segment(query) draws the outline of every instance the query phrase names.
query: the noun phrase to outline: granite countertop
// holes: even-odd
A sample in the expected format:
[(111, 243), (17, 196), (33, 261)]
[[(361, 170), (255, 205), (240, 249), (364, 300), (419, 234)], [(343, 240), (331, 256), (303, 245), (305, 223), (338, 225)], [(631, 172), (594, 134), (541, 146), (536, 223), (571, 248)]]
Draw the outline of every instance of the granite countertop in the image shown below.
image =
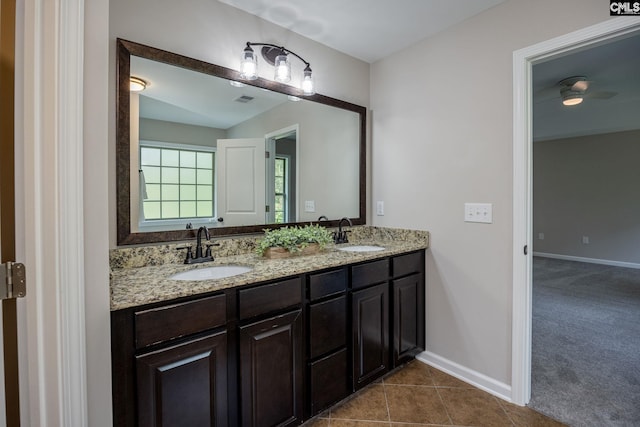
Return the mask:
[[(384, 247), (384, 250), (372, 252), (352, 252), (340, 251), (333, 245), (314, 255), (302, 255), (281, 259), (267, 259), (252, 253), (216, 257), (215, 261), (194, 265), (177, 264), (175, 263), (128, 268), (113, 268), (110, 275), (111, 301), (111, 311), (184, 297), (301, 274), (317, 270), (355, 263), (428, 248), (428, 233), (425, 238), (396, 240), (379, 239), (363, 240), (340, 246), (359, 245), (375, 245)], [(175, 273), (195, 269), (222, 265), (240, 265), (252, 267), (252, 271), (227, 278), (198, 281), (180, 281), (169, 279)]]

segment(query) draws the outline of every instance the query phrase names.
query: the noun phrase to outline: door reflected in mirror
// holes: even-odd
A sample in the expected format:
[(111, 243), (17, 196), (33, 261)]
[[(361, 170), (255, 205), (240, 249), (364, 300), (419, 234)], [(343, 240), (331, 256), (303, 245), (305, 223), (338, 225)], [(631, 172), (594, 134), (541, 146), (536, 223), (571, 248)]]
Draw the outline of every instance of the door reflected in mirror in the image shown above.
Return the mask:
[[(237, 84), (238, 73), (232, 70), (123, 40), (118, 40), (119, 87), (117, 132), (118, 244), (128, 244), (186, 239), (192, 235), (187, 229), (205, 225), (216, 235), (253, 232), (277, 225), (315, 221), (323, 215), (331, 219), (349, 217), (357, 224), (364, 224), (364, 149), (365, 108), (319, 95), (301, 97), (297, 88), (260, 79), (249, 84)], [(146, 81), (146, 88), (140, 92), (129, 92), (128, 83), (129, 75)]]

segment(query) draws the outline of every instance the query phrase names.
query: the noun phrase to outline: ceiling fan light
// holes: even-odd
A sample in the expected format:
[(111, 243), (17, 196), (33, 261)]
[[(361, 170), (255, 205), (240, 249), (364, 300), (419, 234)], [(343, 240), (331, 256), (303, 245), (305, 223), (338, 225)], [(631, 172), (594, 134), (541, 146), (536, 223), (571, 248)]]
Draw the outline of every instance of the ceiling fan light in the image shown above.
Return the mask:
[(248, 80), (254, 80), (258, 78), (257, 69), (257, 58), (253, 49), (248, 45), (244, 50), (242, 55), (240, 67), (240, 72), (241, 78)]
[(291, 66), (287, 54), (283, 55), (278, 55), (275, 59), (275, 64), (274, 62), (275, 70), (275, 74), (274, 79), (279, 82), (286, 83), (291, 80)]
[(563, 105), (568, 106), (572, 106), (577, 105), (583, 102), (584, 95), (584, 91), (577, 91), (569, 89), (562, 89), (561, 93)]
[(583, 98), (579, 97), (575, 97), (571, 98), (565, 99), (563, 101), (563, 105), (568, 106), (572, 106), (577, 105), (583, 102)]

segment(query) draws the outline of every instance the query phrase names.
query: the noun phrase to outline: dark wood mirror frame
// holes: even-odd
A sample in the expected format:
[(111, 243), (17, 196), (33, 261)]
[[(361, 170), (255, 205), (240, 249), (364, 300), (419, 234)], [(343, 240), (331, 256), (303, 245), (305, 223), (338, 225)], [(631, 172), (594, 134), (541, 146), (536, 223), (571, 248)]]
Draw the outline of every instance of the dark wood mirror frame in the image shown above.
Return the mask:
[[(350, 218), (354, 225), (362, 225), (366, 223), (366, 108), (340, 100), (319, 94), (305, 96), (300, 89), (262, 78), (252, 81), (243, 81), (238, 71), (148, 46), (117, 38), (117, 53), (116, 140), (117, 245), (127, 245), (188, 240), (195, 238), (196, 230), (178, 230), (155, 232), (132, 232), (130, 212), (130, 96), (129, 92), (130, 60), (131, 55), (185, 68), (225, 79), (242, 81), (246, 84), (306, 99), (323, 104), (355, 112), (360, 116), (359, 193), (359, 218)], [(298, 224), (308, 224), (308, 221), (282, 224), (266, 224), (250, 226), (222, 227), (209, 228), (212, 236), (219, 236), (258, 233), (266, 229)], [(327, 222), (323, 221), (322, 225), (334, 227), (338, 225), (338, 219)]]

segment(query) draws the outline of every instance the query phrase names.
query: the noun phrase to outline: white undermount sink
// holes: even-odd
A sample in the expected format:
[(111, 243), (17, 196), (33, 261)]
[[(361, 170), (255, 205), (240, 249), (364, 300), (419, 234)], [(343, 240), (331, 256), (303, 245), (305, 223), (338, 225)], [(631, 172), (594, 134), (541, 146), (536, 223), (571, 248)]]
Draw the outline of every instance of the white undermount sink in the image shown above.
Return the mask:
[(366, 245), (355, 245), (351, 246), (339, 247), (337, 249), (342, 251), (353, 252), (372, 252), (384, 250), (385, 248), (380, 246)]
[(219, 266), (215, 266), (203, 268), (198, 268), (175, 274), (168, 278), (174, 280), (195, 281), (220, 279), (234, 276), (249, 272), (254, 269), (251, 267), (235, 265), (221, 265)]

